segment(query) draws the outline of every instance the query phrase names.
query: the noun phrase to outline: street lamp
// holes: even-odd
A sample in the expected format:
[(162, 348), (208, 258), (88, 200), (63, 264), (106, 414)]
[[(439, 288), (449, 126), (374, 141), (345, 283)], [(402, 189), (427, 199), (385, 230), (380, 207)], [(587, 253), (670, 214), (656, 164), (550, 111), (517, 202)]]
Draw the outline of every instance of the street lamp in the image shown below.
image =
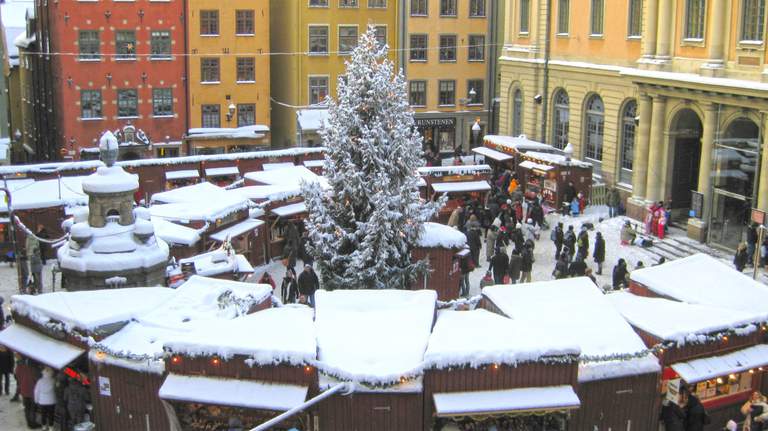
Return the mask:
[(477, 141), (478, 138), (481, 131), (480, 120), (480, 118), (476, 118), (475, 122), (472, 127), (471, 129), (473, 140), (472, 145), (473, 143), (472, 148), (476, 147), (478, 146)]
[(471, 88), (468, 93), (469, 97), (469, 102), (470, 104), (473, 103), (477, 94), (476, 90), (473, 88)]
[(235, 114), (236, 110), (236, 105), (235, 105), (232, 103), (230, 103), (228, 107), (228, 111), (226, 116), (227, 122), (231, 122), (231, 121)]

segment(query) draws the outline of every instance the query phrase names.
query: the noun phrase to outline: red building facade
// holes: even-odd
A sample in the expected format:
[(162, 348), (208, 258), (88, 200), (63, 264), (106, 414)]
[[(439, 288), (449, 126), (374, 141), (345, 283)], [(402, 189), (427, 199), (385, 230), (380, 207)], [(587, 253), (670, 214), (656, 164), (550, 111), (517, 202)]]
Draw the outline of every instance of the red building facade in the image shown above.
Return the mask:
[(94, 148), (101, 133), (106, 130), (120, 131), (121, 158), (127, 159), (151, 156), (153, 146), (174, 148), (179, 145), (187, 128), (187, 102), (185, 56), (186, 48), (184, 0), (136, 0), (132, 1), (84, 0), (37, 1), (38, 16), (45, 22), (41, 22), (43, 43), (49, 45), (51, 82), (55, 104), (56, 140), (62, 158), (81, 159), (81, 149)]

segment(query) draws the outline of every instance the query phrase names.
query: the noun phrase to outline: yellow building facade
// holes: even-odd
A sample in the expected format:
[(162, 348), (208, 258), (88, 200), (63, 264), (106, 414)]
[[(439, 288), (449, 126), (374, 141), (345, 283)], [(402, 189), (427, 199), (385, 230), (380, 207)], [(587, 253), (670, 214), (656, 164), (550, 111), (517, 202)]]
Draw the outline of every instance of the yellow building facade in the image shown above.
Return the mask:
[(752, 208), (768, 211), (768, 154), (765, 137), (768, 124), (768, 59), (766, 55), (765, 2), (753, 0), (720, 1), (716, 0), (506, 0), (505, 41), (499, 64), (501, 76), (500, 130), (504, 134), (523, 134), (558, 147), (572, 143), (576, 156), (593, 162), (597, 179), (622, 190), (629, 216), (643, 218), (650, 203), (662, 201), (671, 207), (674, 221), (686, 226), (691, 237), (733, 250), (744, 239)]
[[(264, 133), (264, 126), (271, 127), (270, 88), (270, 0), (187, 0), (188, 68), (189, 116), (190, 131), (188, 141), (191, 154), (209, 154), (235, 152), (270, 147), (269, 133)], [(251, 127), (258, 130), (252, 136), (233, 130), (230, 135), (220, 130), (221, 139), (195, 139), (196, 129), (232, 129)]]
[(402, 0), (271, 0), (271, 49), (274, 54), (272, 58), (272, 92), (273, 146), (279, 147), (319, 145), (315, 129), (306, 131), (307, 139), (302, 138), (300, 126), (300, 112), (322, 104), (327, 95), (336, 95), (337, 79), (345, 74), (346, 53), (355, 45), (360, 34), (366, 31), (368, 25), (375, 25), (382, 41), (386, 41), (390, 49), (390, 59), (396, 62), (400, 43), (398, 24)]

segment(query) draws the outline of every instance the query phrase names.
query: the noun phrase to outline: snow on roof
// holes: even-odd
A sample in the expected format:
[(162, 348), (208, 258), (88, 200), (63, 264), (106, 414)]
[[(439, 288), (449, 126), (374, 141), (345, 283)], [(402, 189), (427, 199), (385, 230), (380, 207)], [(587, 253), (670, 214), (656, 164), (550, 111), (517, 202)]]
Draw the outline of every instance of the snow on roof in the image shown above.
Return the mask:
[(479, 165), (469, 165), (447, 166), (425, 167), (418, 167), (417, 172), (421, 175), (427, 176), (436, 174), (451, 175), (464, 175), (489, 174), (493, 171), (490, 166), (486, 164), (481, 164)]
[[(600, 357), (614, 355), (638, 354), (646, 350), (646, 346), (632, 328), (611, 305), (597, 286), (585, 277), (514, 285), (488, 286), (481, 292), (506, 315), (523, 324), (556, 334), (577, 344), (581, 349), (582, 357)], [(625, 361), (586, 361), (582, 358), (579, 371), (579, 381), (587, 381), (660, 371), (660, 367), (656, 358), (649, 354), (638, 359)]]
[(699, 253), (688, 257), (668, 262), (663, 265), (632, 271), (631, 280), (640, 283), (657, 294), (687, 303), (715, 306), (763, 314), (762, 321), (768, 321), (768, 310), (764, 304), (768, 304), (768, 287), (739, 272), (711, 256)]
[(763, 315), (757, 313), (734, 310), (711, 306), (684, 303), (660, 298), (651, 298), (638, 296), (625, 292), (618, 292), (605, 296), (628, 322), (642, 330), (665, 341), (674, 341), (681, 345), (706, 339), (705, 335), (722, 331), (739, 328), (740, 332), (749, 333), (758, 329), (753, 323), (761, 322)]
[(432, 222), (427, 222), (423, 224), (424, 230), (418, 241), (418, 246), (425, 248), (463, 248), (467, 243), (467, 238), (463, 233), (449, 226)]
[(540, 164), (529, 160), (526, 160), (519, 163), (518, 166), (521, 167), (528, 169), (536, 169), (544, 171), (547, 171), (555, 168), (553, 166)]
[(10, 349), (23, 355), (34, 359), (55, 369), (59, 370), (73, 361), (85, 352), (84, 350), (68, 343), (51, 338), (36, 331), (17, 324), (12, 324), (0, 333), (0, 344), (5, 346)]
[[(249, 364), (270, 365), (281, 363), (289, 363), (293, 365), (302, 365), (314, 362), (317, 348), (314, 331), (313, 310), (306, 307), (282, 307), (268, 309), (227, 321), (217, 322), (196, 331), (179, 334), (165, 341), (164, 347), (172, 352), (192, 356), (217, 356), (225, 360), (237, 355), (250, 356)], [(258, 334), (258, 336), (244, 336), (244, 334)]]
[(439, 193), (462, 192), (485, 191), (490, 190), (491, 188), (488, 182), (484, 180), (480, 181), (450, 182), (432, 183), (432, 187), (434, 191)]
[(228, 195), (225, 189), (209, 182), (202, 182), (196, 184), (180, 187), (167, 191), (156, 193), (151, 197), (152, 203), (177, 203), (200, 202), (208, 202), (208, 198)]
[(511, 150), (524, 152), (534, 150), (557, 153), (562, 153), (561, 151), (550, 145), (538, 142), (528, 139), (524, 134), (517, 137), (496, 135), (487, 135), (483, 137), (486, 142), (497, 146), (501, 146)]
[(82, 185), (83, 191), (93, 193), (116, 193), (137, 190), (139, 187), (138, 176), (134, 174), (130, 174), (124, 171), (122, 167), (118, 166), (110, 167), (99, 167), (96, 173), (86, 177), (82, 181)]
[(264, 224), (265, 221), (253, 219), (247, 219), (210, 235), (209, 238), (216, 241), (223, 242), (229, 238), (231, 239), (237, 237), (253, 230)]
[(490, 415), (523, 411), (527, 412), (546, 411), (557, 411), (575, 409), (580, 406), (580, 400), (570, 385), (557, 386), (522, 388), (502, 390), (482, 391), (439, 393), (433, 394), (437, 417), (463, 417), (469, 415)]
[[(89, 352), (89, 358), (96, 363), (101, 362), (142, 372), (149, 372), (155, 374), (163, 374), (165, 371), (163, 341), (183, 331), (177, 328), (160, 327), (152, 325), (147, 325), (137, 322), (131, 322), (117, 332), (93, 346)], [(138, 356), (146, 356), (144, 360), (132, 359), (123, 359), (103, 352), (100, 348), (110, 351), (127, 353)]]
[(205, 172), (206, 177), (225, 176), (240, 175), (239, 168), (236, 166), (231, 166), (227, 167), (207, 168), (206, 167)]
[(281, 162), (277, 163), (266, 163), (262, 164), (262, 170), (265, 171), (269, 171), (279, 169), (287, 168), (291, 167), (296, 166), (294, 163), (290, 162)]
[(208, 277), (212, 277), (228, 273), (234, 274), (244, 272), (253, 272), (253, 268), (247, 262), (246, 258), (244, 263), (242, 258), (238, 258), (239, 254), (229, 253), (222, 249), (218, 249), (213, 251), (197, 255), (187, 258), (179, 260), (179, 264), (192, 263), (195, 269), (195, 273), (200, 276)]
[[(250, 201), (236, 194), (225, 191), (221, 194), (200, 194), (195, 201), (160, 204), (150, 206), (150, 211), (153, 218), (157, 217), (169, 220), (174, 220), (186, 223), (195, 220), (200, 220), (213, 222), (237, 211), (248, 209), (251, 205)], [(154, 199), (157, 194), (152, 196)]]
[(154, 218), (151, 220), (154, 227), (156, 236), (169, 243), (191, 246), (195, 244), (200, 240), (200, 236), (197, 230), (175, 223), (164, 220), (160, 218)]
[(318, 368), (331, 375), (344, 379), (380, 385), (385, 385), (397, 382), (403, 377), (413, 377), (421, 373), (423, 355), (428, 343), (435, 311), (436, 292), (431, 290), (408, 291), (398, 290), (375, 290), (329, 291), (319, 290), (316, 294), (315, 323), (318, 348)]
[(326, 183), (326, 180), (313, 172), (304, 166), (291, 166), (282, 168), (270, 170), (251, 172), (246, 173), (244, 177), (249, 180), (266, 185), (300, 186), (302, 181)]
[(309, 168), (314, 167), (324, 167), (324, 162), (326, 162), (322, 159), (318, 159), (320, 160), (304, 160), (303, 165)]
[(525, 153), (525, 156), (540, 160), (554, 164), (565, 166), (572, 166), (584, 168), (591, 168), (593, 164), (572, 158), (569, 161), (564, 155), (533, 151), (529, 151)]
[(305, 212), (307, 211), (306, 204), (304, 201), (297, 203), (288, 205), (280, 207), (273, 208), (269, 211), (274, 214), (280, 217), (285, 217)]
[(200, 176), (199, 171), (195, 169), (196, 170), (186, 170), (166, 171), (165, 176), (167, 180), (187, 179), (192, 178), (199, 178)]
[(289, 185), (267, 185), (265, 186), (249, 186), (236, 188), (231, 190), (232, 193), (236, 193), (248, 199), (261, 201), (263, 200), (276, 201), (280, 201), (301, 195), (301, 189), (299, 186)]
[[(19, 180), (9, 181), (9, 185), (14, 184), (15, 189), (12, 188), (12, 203), (14, 210), (36, 209), (60, 206), (75, 206), (88, 204), (88, 196), (82, 191), (82, 180), (87, 177), (77, 176), (38, 181), (28, 180)], [(7, 212), (8, 208), (5, 199), (0, 199), (0, 211)]]
[(688, 383), (695, 383), (730, 374), (744, 371), (768, 365), (768, 345), (761, 344), (719, 356), (714, 356), (678, 363), (672, 364), (671, 367), (682, 379)]
[(308, 392), (308, 387), (301, 386), (235, 379), (169, 374), (159, 390), (159, 397), (165, 400), (181, 401), (217, 405), (222, 405), (252, 409), (278, 411), (287, 411), (302, 404), (305, 400)]
[(472, 151), (483, 156), (491, 159), (497, 161), (504, 161), (509, 160), (514, 158), (513, 156), (485, 147), (477, 147), (472, 149)]
[(174, 291), (168, 288), (150, 287), (68, 292), (63, 291), (47, 293), (40, 295), (14, 295), (11, 299), (11, 309), (20, 316), (25, 316), (39, 325), (44, 326), (52, 321), (61, 322), (68, 331), (76, 328), (87, 331), (94, 331), (102, 326), (134, 319), (139, 315), (155, 308), (169, 300), (174, 296)]
[(323, 125), (327, 124), (328, 114), (328, 109), (303, 109), (296, 111), (299, 128), (303, 131), (315, 131), (320, 130)]
[(566, 339), (536, 332), (535, 328), (525, 325), (503, 316), (481, 309), (471, 311), (460, 311), (444, 310), (439, 312), (437, 320), (432, 332), (424, 358), (425, 367), (442, 368), (466, 366), (478, 367), (489, 364), (500, 364), (515, 365), (526, 362), (534, 362), (554, 356), (577, 355), (581, 352), (578, 346)]
[(0, 166), (0, 175), (8, 175), (34, 173), (53, 173), (74, 170), (93, 170), (105, 165), (99, 160), (89, 160), (91, 161), (70, 162), (48, 163), (42, 164), (16, 165)]
[(262, 138), (270, 131), (269, 127), (265, 125), (252, 125), (250, 126), (246, 126), (234, 128), (195, 128), (189, 129), (187, 134), (189, 138), (223, 138), (227, 139)]

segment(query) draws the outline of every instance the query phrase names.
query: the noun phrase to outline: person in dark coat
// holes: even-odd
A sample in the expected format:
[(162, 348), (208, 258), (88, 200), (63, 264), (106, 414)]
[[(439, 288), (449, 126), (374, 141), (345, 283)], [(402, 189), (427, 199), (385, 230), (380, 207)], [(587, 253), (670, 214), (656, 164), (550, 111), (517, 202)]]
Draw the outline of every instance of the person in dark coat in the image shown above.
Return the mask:
[(471, 258), (475, 265), (479, 265), (480, 251), (482, 246), (481, 229), (480, 225), (475, 226), (468, 223), (467, 238), (468, 245), (470, 249)]
[(14, 369), (14, 357), (12, 352), (4, 346), (0, 346), (0, 382), (3, 386), (0, 386), (0, 396), (4, 390), (5, 395), (10, 395), (10, 379)]
[(275, 290), (276, 284), (272, 277), (271, 276), (268, 272), (265, 272), (259, 280), (259, 284), (266, 284), (271, 286), (273, 292)]
[(311, 307), (314, 307), (314, 298), (316, 290), (319, 289), (319, 280), (315, 272), (311, 266), (305, 265), (304, 269), (298, 278), (298, 288), (299, 294), (305, 297)]
[(282, 281), (281, 286), (282, 300), (284, 304), (297, 302), (298, 297), (298, 286), (296, 278), (295, 272), (292, 268), (288, 268), (284, 277)]
[(564, 251), (568, 254), (570, 260), (572, 260), (574, 255), (576, 251), (576, 244), (577, 238), (572, 225), (569, 225), (567, 230), (564, 235), (564, 240), (563, 244), (565, 249)]
[(64, 390), (63, 395), (70, 423), (73, 425), (84, 422), (85, 415), (87, 410), (87, 406), (90, 402), (90, 392), (82, 385), (73, 379), (70, 379), (67, 386)]
[(543, 209), (540, 204), (538, 199), (534, 199), (531, 207), (529, 211), (529, 216), (533, 221), (535, 225), (540, 227), (543, 226), (544, 218), (544, 213)]
[(586, 264), (582, 255), (579, 252), (574, 259), (570, 264), (568, 271), (571, 277), (579, 277), (584, 276), (587, 268)]
[(553, 242), (556, 248), (555, 254), (555, 258), (558, 259), (561, 257), (561, 253), (564, 242), (564, 237), (563, 226), (562, 222), (558, 222), (558, 223), (550, 234), (550, 238)]
[(522, 257), (519, 249), (514, 249), (510, 257), (508, 270), (510, 278), (512, 284), (515, 284), (520, 278), (522, 266)]
[(492, 258), (488, 271), (492, 272), (495, 284), (504, 284), (504, 276), (508, 274), (509, 257), (508, 257), (503, 248), (497, 248), (496, 252)]
[(525, 246), (522, 251), (521, 274), (520, 283), (530, 283), (532, 280), (532, 266), (534, 261), (533, 252), (532, 248)]
[(522, 230), (522, 223), (517, 223), (514, 228), (511, 232), (511, 239), (516, 249), (522, 250), (525, 242), (525, 239)]
[(747, 251), (747, 263), (751, 266), (753, 263), (753, 257), (754, 257), (758, 239), (757, 227), (756, 223), (752, 222), (747, 228), (746, 237)]
[(314, 261), (313, 257), (309, 251), (308, 244), (309, 246), (309, 240), (308, 231), (304, 231), (300, 239), (300, 256), (299, 256), (304, 264), (312, 266)]
[(585, 226), (582, 226), (578, 235), (577, 242), (577, 253), (581, 255), (584, 259), (588, 256), (589, 252), (589, 239), (588, 232)]
[(573, 181), (569, 181), (567, 185), (564, 187), (563, 194), (563, 202), (571, 203), (570, 202), (577, 196), (577, 192), (575, 188)]
[(41, 427), (36, 421), (36, 414), (34, 398), (34, 389), (37, 379), (37, 370), (27, 361), (18, 361), (15, 372), (23, 404), (25, 419), (28, 427), (34, 429)]
[(617, 265), (614, 267), (612, 277), (612, 286), (615, 291), (621, 288), (626, 285), (628, 272), (625, 259), (619, 259)]
[(563, 279), (569, 277), (569, 270), (568, 257), (567, 253), (562, 253), (558, 258), (552, 275), (557, 279)]
[(737, 271), (742, 272), (746, 266), (748, 259), (747, 251), (747, 247), (745, 243), (741, 243), (738, 247), (736, 252), (734, 256), (733, 263)]
[(681, 392), (684, 403), (685, 421), (685, 431), (704, 431), (705, 426), (710, 422), (706, 410), (698, 398), (687, 390), (681, 391)]
[(685, 431), (685, 413), (681, 407), (677, 404), (668, 400), (664, 400), (660, 414), (660, 419), (665, 427), (665, 431)]
[(602, 272), (602, 265), (605, 260), (605, 241), (601, 233), (597, 231), (594, 245), (593, 256), (595, 262), (597, 266), (597, 270), (596, 274), (601, 276)]

